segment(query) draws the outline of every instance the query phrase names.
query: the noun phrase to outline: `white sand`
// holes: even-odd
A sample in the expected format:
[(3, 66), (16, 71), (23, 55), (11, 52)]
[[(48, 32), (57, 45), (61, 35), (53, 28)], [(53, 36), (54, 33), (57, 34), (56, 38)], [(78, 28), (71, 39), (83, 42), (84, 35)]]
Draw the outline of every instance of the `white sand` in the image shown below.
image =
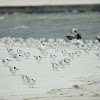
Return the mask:
[(45, 5), (69, 5), (82, 4), (100, 4), (100, 0), (0, 0), (0, 6), (20, 6), (18, 5), (22, 6), (26, 6), (24, 5), (28, 6), (32, 6)]
[[(31, 55), (28, 60), (27, 58), (23, 57), (20, 58), (20, 61), (17, 61), (10, 56), (5, 48), (6, 44), (2, 42), (0, 42), (0, 58), (8, 58), (12, 60), (9, 64), (9, 66), (15, 66), (20, 69), (17, 71), (15, 76), (11, 75), (11, 74), (8, 69), (8, 67), (4, 67), (3, 63), (0, 60), (0, 99), (18, 100), (22, 100), (24, 98), (32, 98), (42, 100), (52, 99), (67, 100), (65, 99), (69, 97), (68, 96), (76, 97), (80, 97), (80, 93), (83, 94), (83, 97), (88, 97), (85, 99), (89, 100), (92, 98), (93, 100), (92, 96), (100, 96), (100, 69), (96, 67), (96, 65), (100, 65), (100, 59), (98, 60), (94, 53), (98, 51), (96, 51), (94, 50), (95, 46), (93, 47), (92, 48), (89, 55), (86, 55), (84, 51), (82, 49), (81, 51), (82, 53), (80, 58), (77, 58), (76, 55), (72, 61), (71, 59), (71, 62), (69, 66), (67, 65), (63, 68), (59, 67), (58, 71), (53, 71), (53, 70), (50, 63), (51, 61), (49, 56), (46, 57), (48, 58), (43, 58), (40, 64), (37, 63), (33, 56), (34, 55), (41, 55), (40, 52), (35, 45), (30, 46), (32, 47), (27, 47), (25, 43), (21, 46), (18, 42), (14, 44), (15, 45), (11, 47), (14, 49), (20, 49), (25, 52), (27, 51), (30, 52)], [(56, 54), (57, 56), (56, 60), (60, 60), (62, 58), (68, 57), (68, 54), (67, 56), (63, 56), (61, 53), (62, 48), (67, 50), (67, 52), (75, 51), (76, 50), (75, 46), (71, 45), (68, 48), (67, 46), (61, 47), (59, 49), (57, 53), (53, 48), (49, 48), (47, 51), (50, 53), (52, 52)], [(36, 82), (37, 83), (33, 86), (35, 87), (30, 89), (28, 85), (24, 85), (21, 78), (20, 74), (24, 74), (29, 76), (30, 77), (35, 78)], [(78, 91), (74, 89), (73, 90), (73, 85), (78, 85), (86, 89), (88, 89), (83, 92), (82, 93), (82, 89), (78, 89)], [(63, 88), (64, 89), (63, 93), (62, 91), (58, 92), (58, 90), (55, 93), (51, 92), (55, 89), (61, 89)], [(94, 100), (96, 100), (100, 99), (100, 98), (94, 98)], [(89, 86), (87, 85), (91, 83), (93, 83), (93, 84)], [(32, 99), (26, 99), (29, 100), (34, 100)], [(99, 95), (94, 95), (97, 94)], [(90, 99), (88, 98), (91, 97)]]

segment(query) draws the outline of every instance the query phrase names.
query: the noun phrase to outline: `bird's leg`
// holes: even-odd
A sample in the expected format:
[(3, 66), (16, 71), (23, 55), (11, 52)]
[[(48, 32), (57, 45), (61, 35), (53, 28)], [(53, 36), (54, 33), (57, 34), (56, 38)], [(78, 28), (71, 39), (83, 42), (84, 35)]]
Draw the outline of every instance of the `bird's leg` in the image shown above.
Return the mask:
[(3, 65), (6, 67), (6, 64)]
[(23, 82), (25, 86), (27, 83), (26, 81)]
[(11, 75), (14, 75), (13, 71), (12, 73), (11, 71)]
[(58, 71), (57, 67), (56, 70), (57, 71)]
[(18, 61), (21, 61), (18, 59), (17, 57)]
[(12, 74), (15, 76), (15, 73)]
[(29, 57), (26, 58), (29, 59)]
[(34, 88), (33, 84), (32, 87), (33, 88)]
[(11, 74), (12, 75), (13, 75), (12, 71)]

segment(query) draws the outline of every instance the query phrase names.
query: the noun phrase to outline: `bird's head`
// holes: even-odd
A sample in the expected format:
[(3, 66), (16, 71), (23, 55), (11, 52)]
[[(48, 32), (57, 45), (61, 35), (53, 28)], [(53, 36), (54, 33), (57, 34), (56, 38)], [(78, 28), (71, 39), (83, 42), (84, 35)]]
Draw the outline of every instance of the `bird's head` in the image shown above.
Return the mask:
[(75, 27), (74, 29), (73, 27), (72, 32), (76, 33), (78, 31)]

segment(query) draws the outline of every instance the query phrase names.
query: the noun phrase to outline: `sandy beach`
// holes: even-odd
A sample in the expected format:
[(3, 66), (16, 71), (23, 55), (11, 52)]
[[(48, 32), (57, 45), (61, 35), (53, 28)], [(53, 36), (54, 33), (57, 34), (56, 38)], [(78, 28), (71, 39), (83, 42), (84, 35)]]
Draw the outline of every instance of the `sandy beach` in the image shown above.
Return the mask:
[(80, 4), (78, 5), (87, 4), (100, 4), (100, 0), (0, 0), (0, 6), (35, 6), (48, 5), (73, 5)]
[[(23, 40), (22, 44), (21, 46), (21, 41), (20, 39), (10, 38), (3, 38), (1, 39), (0, 40), (0, 77), (0, 100), (52, 100), (50, 99), (59, 100), (65, 100), (68, 98), (75, 100), (76, 99), (78, 100), (79, 98), (83, 99), (85, 98), (88, 100), (96, 100), (100, 99), (100, 68), (97, 67), (100, 66), (100, 59), (94, 54), (96, 53), (100, 53), (100, 51), (96, 48), (100, 46), (100, 44), (98, 41), (92, 42), (94, 41), (86, 41), (84, 42), (80, 41), (80, 42), (75, 40), (74, 42), (66, 42), (62, 39), (58, 39), (54, 41), (50, 40), (46, 40), (46, 41), (42, 39), (41, 43), (40, 40), (33, 39), (29, 39)], [(33, 86), (33, 88), (27, 84), (24, 84), (21, 75), (26, 75), (34, 79), (36, 82)], [(69, 66), (68, 63), (64, 64), (64, 68), (59, 64), (57, 62), (65, 58), (69, 58), (70, 60)], [(17, 60), (13, 58), (13, 56), (9, 51), (10, 49), (14, 51), (14, 54), (19, 54), (18, 50), (21, 51), (19, 59), (21, 61), (15, 61)], [(11, 74), (11, 73), (8, 66), (14, 66), (19, 69), (15, 74), (15, 75)], [(9, 63), (5, 66), (1, 59), (10, 59)], [(42, 58), (41, 62), (39, 64), (37, 61), (34, 56), (41, 56)], [(51, 62), (55, 62), (58, 67), (57, 72), (55, 68), (54, 71)], [(57, 56), (55, 60), (50, 58), (50, 54), (54, 54)], [(25, 56), (24, 52), (29, 52), (30, 56), (28, 57)], [(89, 52), (86, 53), (83, 49), (87, 49), (85, 48), (89, 48)], [(62, 50), (66, 50), (67, 51), (65, 55), (63, 55)], [(74, 43), (79, 43), (79, 49)], [(47, 53), (45, 58), (43, 52), (46, 51)], [(69, 53), (73, 55), (73, 60), (69, 54)], [(80, 58), (78, 53), (75, 52), (80, 51)]]

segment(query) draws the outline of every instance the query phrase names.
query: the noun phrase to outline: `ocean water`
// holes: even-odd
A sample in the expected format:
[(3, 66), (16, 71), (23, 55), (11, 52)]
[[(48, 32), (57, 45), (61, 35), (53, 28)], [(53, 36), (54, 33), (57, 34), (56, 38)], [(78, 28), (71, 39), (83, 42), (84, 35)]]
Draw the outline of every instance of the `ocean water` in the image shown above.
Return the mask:
[(67, 12), (65, 13), (33, 13), (29, 14), (23, 13), (5, 14), (0, 14), (0, 38), (7, 36), (5, 37), (9, 37), (8, 36), (14, 37), (31, 38), (29, 37), (36, 38), (40, 38), (44, 37), (48, 39), (49, 38), (64, 38), (67, 42), (66, 34), (72, 30), (72, 28), (77, 28), (79, 32), (82, 36), (83, 39), (95, 39), (96, 35), (100, 32), (100, 12), (87, 12), (81, 13), (75, 12), (77, 13), (71, 13)]

